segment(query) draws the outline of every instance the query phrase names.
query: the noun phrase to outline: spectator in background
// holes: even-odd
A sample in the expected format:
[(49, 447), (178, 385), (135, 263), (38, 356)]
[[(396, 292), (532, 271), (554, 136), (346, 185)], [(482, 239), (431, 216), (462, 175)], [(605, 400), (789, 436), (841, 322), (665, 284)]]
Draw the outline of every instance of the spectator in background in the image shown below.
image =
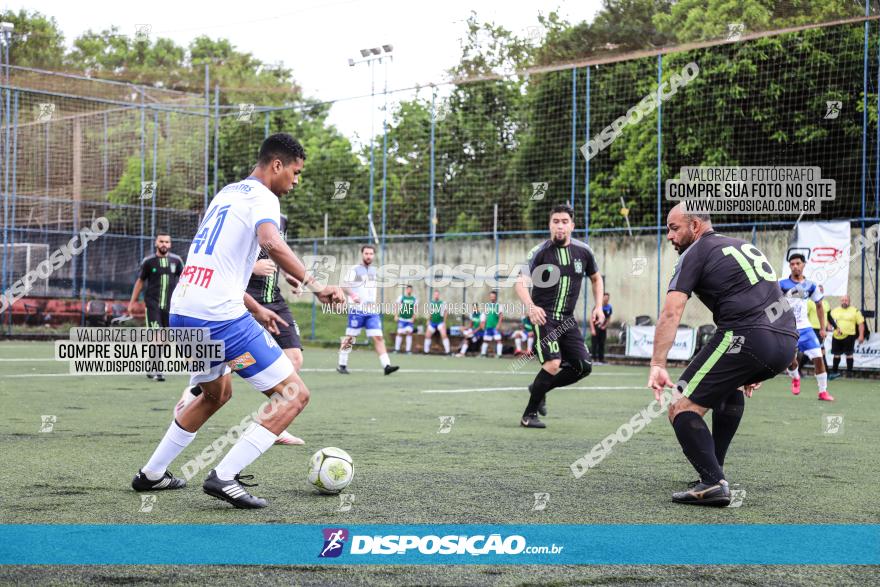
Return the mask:
[(603, 297), (603, 304), (602, 308), (605, 318), (603, 323), (599, 325), (591, 321), (590, 325), (591, 335), (591, 354), (594, 359), (594, 364), (600, 364), (604, 363), (605, 359), (604, 351), (607, 334), (607, 328), (613, 310), (610, 302), (610, 295), (606, 292)]
[(838, 373), (841, 354), (846, 354), (847, 374), (852, 375), (854, 362), (854, 349), (856, 338), (856, 332), (858, 328), (858, 343), (864, 343), (864, 317), (859, 310), (850, 305), (850, 299), (847, 294), (841, 297), (841, 306), (832, 310), (831, 315), (836, 324), (832, 340), (833, 372)]

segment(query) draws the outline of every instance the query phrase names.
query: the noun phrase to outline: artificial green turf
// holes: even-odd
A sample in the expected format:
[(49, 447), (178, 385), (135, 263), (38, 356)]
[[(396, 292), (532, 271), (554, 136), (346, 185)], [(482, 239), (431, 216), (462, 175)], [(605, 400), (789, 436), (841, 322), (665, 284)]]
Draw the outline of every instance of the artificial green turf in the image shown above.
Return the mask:
[[(247, 470), (261, 484), (253, 492), (270, 500), (266, 510), (238, 511), (201, 493), (198, 474), (186, 490), (160, 493), (152, 513), (139, 512), (140, 498), (128, 485), (165, 431), (186, 378), (175, 375), (162, 384), (139, 377), (66, 377), (67, 363), (32, 359), (52, 359), (51, 343), (0, 342), (0, 399), (5, 417), (0, 464), (4, 479), (0, 509), (3, 523), (313, 523), (317, 524), (408, 523), (578, 524), (677, 523), (880, 523), (880, 474), (877, 467), (880, 442), (880, 385), (877, 381), (837, 380), (829, 386), (837, 401), (832, 404), (816, 401), (814, 380), (804, 378), (801, 396), (793, 397), (783, 376), (767, 383), (747, 403), (745, 417), (724, 466), (729, 480), (746, 492), (742, 508), (690, 508), (670, 503), (669, 495), (694, 477), (664, 416), (614, 450), (599, 466), (575, 480), (568, 466), (651, 401), (644, 368), (602, 365), (576, 388), (551, 391), (546, 430), (525, 430), (516, 425), (527, 397), (525, 389), (537, 368), (533, 362), (514, 374), (507, 359), (392, 356), (402, 371), (384, 377), (374, 352), (360, 349), (351, 356), (349, 377), (335, 373), (335, 352), (307, 348), (303, 377), (312, 392), (312, 402), (290, 430), (306, 440), (306, 447), (274, 447)], [(348, 571), (337, 569), (271, 569), (264, 571), (280, 580), (306, 583), (395, 582), (449, 583), (576, 581), (642, 582), (704, 579), (706, 567), (686, 571), (679, 568), (620, 567), (534, 570), (492, 567), (497, 571), (437, 568), (437, 574), (369, 567)], [(347, 492), (356, 495), (352, 511), (338, 512), (339, 498), (316, 495), (306, 484), (307, 460), (315, 449), (336, 445), (353, 455), (357, 476)], [(174, 471), (258, 406), (262, 397), (238, 379), (233, 400), (208, 423), (172, 467)], [(789, 584), (818, 582), (822, 576), (850, 577), (855, 569), (788, 568)], [(755, 567), (727, 568), (745, 583), (776, 575)], [(823, 414), (844, 415), (843, 433), (823, 435)], [(155, 567), (143, 571), (156, 580), (166, 580), (179, 570)], [(125, 569), (90, 568), (81, 573), (107, 573), (106, 578), (131, 575)], [(544, 511), (533, 511), (535, 492), (550, 493), (550, 502)], [(52, 433), (40, 433), (41, 415), (58, 416)], [(427, 390), (504, 388), (519, 389), (454, 393), (423, 393)], [(441, 415), (456, 417), (450, 433), (438, 433)], [(817, 548), (821, 545), (791, 545), (795, 548)]]

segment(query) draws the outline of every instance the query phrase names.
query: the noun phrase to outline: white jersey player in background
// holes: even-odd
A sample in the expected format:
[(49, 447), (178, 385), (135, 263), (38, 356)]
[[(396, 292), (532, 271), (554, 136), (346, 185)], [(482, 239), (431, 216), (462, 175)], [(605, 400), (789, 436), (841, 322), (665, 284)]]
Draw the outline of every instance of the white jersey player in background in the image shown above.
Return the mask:
[(376, 268), (372, 264), (375, 254), (375, 248), (370, 245), (363, 245), (361, 249), (362, 261), (348, 272), (342, 285), (342, 289), (351, 302), (345, 335), (341, 341), (337, 371), (341, 374), (349, 374), (347, 367), (349, 357), (356, 336), (365, 328), (367, 336), (373, 339), (375, 349), (386, 376), (394, 372), (400, 367), (391, 365), (383, 337), (381, 316), (376, 310), (378, 283)]
[(231, 398), (231, 374), (233, 370), (273, 401), (245, 431), (203, 483), (203, 492), (241, 508), (262, 508), (268, 505), (266, 500), (249, 494), (240, 482), (242, 471), (270, 447), (308, 403), (309, 392), (290, 361), (260, 323), (275, 332), (277, 322), (284, 323), (274, 312), (263, 307), (244, 291), (261, 247), (277, 265), (312, 291), (322, 303), (341, 303), (344, 299), (340, 288), (318, 285), (280, 235), (280, 198), (297, 184), (305, 159), (303, 147), (290, 135), (280, 133), (268, 137), (261, 145), (258, 164), (245, 180), (225, 186), (212, 200), (190, 246), (187, 262), (171, 301), (170, 326), (177, 328), (209, 328), (212, 341), (222, 340), (225, 345), (225, 359), (212, 365), (209, 373), (192, 375), (190, 383), (201, 387), (202, 393), (179, 413), (148, 461), (133, 479), (132, 486), (137, 492), (183, 488), (186, 482), (173, 476), (168, 469), (173, 460), (193, 441), (199, 428)]
[[(833, 401), (834, 399), (827, 391), (828, 374), (823, 358), (822, 346), (809, 321), (807, 303), (808, 299), (813, 300), (820, 308), (823, 296), (816, 284), (806, 279), (803, 274), (806, 258), (798, 252), (789, 257), (791, 276), (779, 282), (781, 289), (793, 311), (799, 336), (798, 349), (813, 361), (819, 393), (817, 398), (822, 401)], [(792, 379), (791, 391), (795, 395), (800, 395), (800, 375), (796, 356), (786, 372)], [(824, 312), (818, 312), (820, 332), (825, 332), (825, 319)]]

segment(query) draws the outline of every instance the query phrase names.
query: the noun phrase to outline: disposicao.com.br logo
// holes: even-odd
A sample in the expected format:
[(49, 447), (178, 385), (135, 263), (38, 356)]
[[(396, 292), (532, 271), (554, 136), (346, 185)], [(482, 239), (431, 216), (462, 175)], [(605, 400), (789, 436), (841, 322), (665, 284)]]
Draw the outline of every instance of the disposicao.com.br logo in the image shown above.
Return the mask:
[[(558, 545), (528, 546), (524, 537), (520, 535), (503, 536), (497, 533), (489, 535), (446, 535), (442, 536), (434, 535), (351, 535), (349, 553), (353, 555), (403, 555), (408, 554), (435, 555), (470, 555), (475, 556), (488, 555), (549, 554), (560, 554), (564, 547)], [(323, 529), (324, 545), (320, 557), (338, 557), (342, 552), (349, 535), (346, 529)]]

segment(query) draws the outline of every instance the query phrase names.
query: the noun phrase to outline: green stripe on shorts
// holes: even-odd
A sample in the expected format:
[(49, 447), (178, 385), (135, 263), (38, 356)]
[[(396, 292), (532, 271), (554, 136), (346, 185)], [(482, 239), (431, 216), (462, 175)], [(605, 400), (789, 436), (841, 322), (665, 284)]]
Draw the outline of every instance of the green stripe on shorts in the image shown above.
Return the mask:
[(719, 344), (706, 361), (695, 374), (692, 380), (688, 383), (687, 388), (684, 392), (684, 397), (689, 397), (696, 389), (699, 384), (712, 367), (716, 364), (723, 354), (725, 354), (729, 347), (733, 336), (732, 331), (726, 331), (723, 337)]
[(535, 333), (536, 341), (535, 347), (537, 351), (537, 355), (540, 363), (544, 363), (543, 356), (541, 350), (541, 340), (539, 326), (536, 322), (534, 325), (535, 329)]

